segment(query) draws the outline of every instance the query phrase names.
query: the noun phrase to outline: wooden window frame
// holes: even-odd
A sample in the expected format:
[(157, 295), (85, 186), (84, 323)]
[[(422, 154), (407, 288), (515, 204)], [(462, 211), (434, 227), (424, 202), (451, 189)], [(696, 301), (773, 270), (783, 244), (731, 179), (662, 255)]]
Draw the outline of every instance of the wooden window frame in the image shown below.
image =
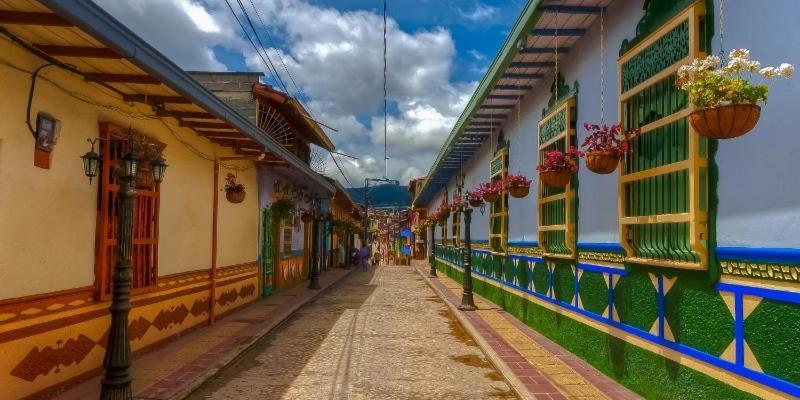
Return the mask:
[[(687, 98), (685, 106), (653, 120), (633, 121), (634, 117), (626, 115), (626, 103), (636, 96), (642, 96), (645, 91), (674, 78), (679, 67), (705, 55), (702, 44), (704, 19), (706, 11), (703, 2), (696, 2), (665, 23), (623, 54), (618, 61), (620, 119), (623, 123), (623, 129), (640, 128), (642, 132), (640, 139), (661, 128), (671, 128), (675, 131), (676, 142), (685, 140), (686, 158), (681, 160), (646, 168), (631, 172), (633, 155), (627, 156), (623, 162), (619, 176), (619, 229), (622, 247), (625, 251), (627, 262), (653, 266), (695, 270), (708, 270), (709, 180), (709, 141), (696, 133), (687, 120), (690, 113), (695, 110)], [(654, 46), (659, 45), (659, 40), (677, 29), (688, 20), (688, 50), (683, 58), (668, 61), (669, 65), (627, 88), (623, 87), (623, 69), (625, 64)], [(686, 211), (667, 213), (658, 211), (666, 207), (665, 201), (659, 200), (657, 195), (647, 197), (635, 196), (643, 191), (634, 188), (634, 184), (649, 180), (654, 192), (660, 192), (674, 175), (686, 171), (675, 179), (674, 187), (687, 187), (685, 198), (678, 198), (679, 206), (666, 208), (683, 209), (685, 204)], [(664, 257), (643, 256), (644, 251), (636, 245), (638, 239), (645, 240), (644, 230), (650, 231), (655, 239), (657, 251), (647, 251), (652, 254), (658, 253)], [(686, 243), (690, 252), (685, 258), (695, 258), (695, 261), (675, 260), (676, 247)], [(643, 202), (656, 209), (656, 214), (645, 211), (628, 212), (638, 202)], [(681, 137), (676, 124), (686, 124), (686, 139)], [(655, 142), (660, 146), (665, 146), (663, 142)], [(626, 191), (630, 184), (631, 192)]]
[[(508, 192), (502, 192), (499, 199), (495, 202), (489, 204), (489, 246), (493, 253), (506, 253), (508, 250)], [(508, 144), (502, 137), (498, 139), (498, 147), (489, 163), (490, 181), (494, 181), (503, 179), (508, 175), (509, 159), (509, 151)], [(500, 225), (498, 233), (493, 232), (493, 221), (496, 217), (499, 221)]]
[[(548, 187), (539, 180), (537, 187), (537, 230), (538, 246), (542, 251), (543, 256), (554, 258), (573, 259), (577, 258), (577, 234), (576, 230), (577, 208), (577, 176), (575, 174), (564, 189)], [(539, 160), (544, 160), (544, 152), (556, 149), (565, 151), (572, 147), (576, 147), (577, 141), (576, 123), (577, 115), (577, 102), (576, 95), (572, 94), (557, 103), (552, 107), (544, 111), (538, 125), (537, 146)], [(553, 122), (557, 122), (563, 112), (563, 127), (559, 127), (555, 134), (551, 136), (547, 132)], [(553, 237), (563, 231), (564, 238), (560, 248), (553, 244)], [(548, 219), (558, 219), (557, 223)], [(543, 134), (549, 135), (544, 139)]]

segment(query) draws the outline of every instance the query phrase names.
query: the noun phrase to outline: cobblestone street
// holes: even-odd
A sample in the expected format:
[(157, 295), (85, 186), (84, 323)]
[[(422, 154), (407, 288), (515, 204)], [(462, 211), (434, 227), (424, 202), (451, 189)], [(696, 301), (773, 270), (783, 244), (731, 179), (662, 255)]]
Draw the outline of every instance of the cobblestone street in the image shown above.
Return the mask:
[(355, 271), (258, 342), (255, 346), (189, 397), (193, 399), (462, 399), (516, 398), (500, 375), (489, 363), (475, 344), (457, 325), (449, 310), (411, 267), (391, 266), (365, 272)]

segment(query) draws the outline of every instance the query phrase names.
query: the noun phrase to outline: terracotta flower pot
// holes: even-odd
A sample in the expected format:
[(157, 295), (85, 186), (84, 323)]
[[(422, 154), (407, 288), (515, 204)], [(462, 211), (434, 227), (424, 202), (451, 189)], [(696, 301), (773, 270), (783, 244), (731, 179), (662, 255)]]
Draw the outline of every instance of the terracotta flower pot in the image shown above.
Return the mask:
[(570, 181), (573, 175), (573, 172), (569, 170), (560, 170), (556, 171), (540, 171), (539, 174), (541, 182), (547, 186), (557, 188), (561, 187), (565, 187)]
[(450, 211), (448, 210), (442, 212), (441, 217), (443, 221), (450, 217)]
[(483, 197), (484, 200), (489, 203), (493, 203), (499, 200), (501, 198), (500, 197), (499, 193), (486, 193)]
[(585, 164), (589, 170), (598, 174), (610, 174), (616, 170), (621, 158), (621, 153), (612, 151), (593, 151), (586, 154)]
[(749, 132), (754, 128), (760, 117), (761, 106), (753, 104), (737, 104), (708, 108), (697, 110), (690, 114), (689, 119), (692, 126), (696, 131), (707, 138), (716, 139), (728, 139), (741, 136)]
[(526, 197), (529, 193), (530, 189), (530, 185), (517, 185), (515, 186), (510, 186), (509, 188), (509, 192), (513, 197), (518, 198), (522, 198)]
[(469, 205), (474, 208), (475, 208), (479, 207), (483, 205), (483, 200), (477, 199), (471, 199), (473, 200), (469, 200)]
[(301, 221), (305, 223), (307, 223), (312, 222), (313, 218), (313, 216), (309, 213), (303, 213), (301, 216)]
[(234, 203), (242, 203), (245, 198), (246, 192), (244, 191), (238, 191), (236, 192), (226, 192), (226, 198), (229, 202)]

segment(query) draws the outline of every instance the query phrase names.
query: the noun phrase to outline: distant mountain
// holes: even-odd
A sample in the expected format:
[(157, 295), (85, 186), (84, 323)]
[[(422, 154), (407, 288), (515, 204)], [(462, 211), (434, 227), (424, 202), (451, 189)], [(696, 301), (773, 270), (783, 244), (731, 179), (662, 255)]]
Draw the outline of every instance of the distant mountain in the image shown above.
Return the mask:
[[(370, 207), (410, 207), (412, 199), (411, 195), (408, 191), (408, 186), (398, 186), (390, 184), (374, 186), (369, 188), (369, 203)], [(363, 204), (364, 200), (364, 188), (347, 188), (350, 195), (356, 203)]]

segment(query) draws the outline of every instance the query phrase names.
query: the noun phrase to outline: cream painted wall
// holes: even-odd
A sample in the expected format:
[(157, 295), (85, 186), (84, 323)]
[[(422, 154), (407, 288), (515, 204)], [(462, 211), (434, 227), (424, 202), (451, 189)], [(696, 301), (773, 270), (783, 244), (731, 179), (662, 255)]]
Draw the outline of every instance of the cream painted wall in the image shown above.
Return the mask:
[[(31, 73), (15, 70), (2, 62), (6, 61), (26, 71), (32, 71), (43, 62), (4, 40), (0, 40), (0, 79), (3, 94), (0, 98), (0, 300), (92, 285), (94, 281), (95, 232), (98, 184), (96, 180), (90, 185), (83, 173), (80, 157), (90, 148), (85, 138), (98, 136), (98, 122), (109, 122), (131, 127), (166, 144), (164, 155), (169, 165), (161, 191), (159, 258), (159, 276), (207, 268), (211, 266), (211, 237), (213, 190), (213, 162), (196, 155), (177, 139), (160, 119), (133, 119), (116, 111), (83, 102), (68, 94), (64, 90), (80, 93), (92, 102), (151, 115), (149, 110), (129, 106), (107, 92), (53, 67), (44, 70), (37, 84), (32, 110), (33, 117), (40, 111), (48, 112), (61, 121), (60, 138), (52, 154), (51, 170), (33, 167), (34, 141), (24, 122), (26, 103)], [(248, 189), (248, 199), (237, 205), (228, 203), (220, 191), (219, 266), (255, 261), (257, 257), (258, 213), (256, 172), (253, 168), (239, 173), (239, 177)], [(171, 121), (166, 122), (185, 143), (212, 157), (231, 155), (230, 151), (215, 145), (185, 129), (179, 129)], [(46, 80), (57, 82), (61, 89)]]

